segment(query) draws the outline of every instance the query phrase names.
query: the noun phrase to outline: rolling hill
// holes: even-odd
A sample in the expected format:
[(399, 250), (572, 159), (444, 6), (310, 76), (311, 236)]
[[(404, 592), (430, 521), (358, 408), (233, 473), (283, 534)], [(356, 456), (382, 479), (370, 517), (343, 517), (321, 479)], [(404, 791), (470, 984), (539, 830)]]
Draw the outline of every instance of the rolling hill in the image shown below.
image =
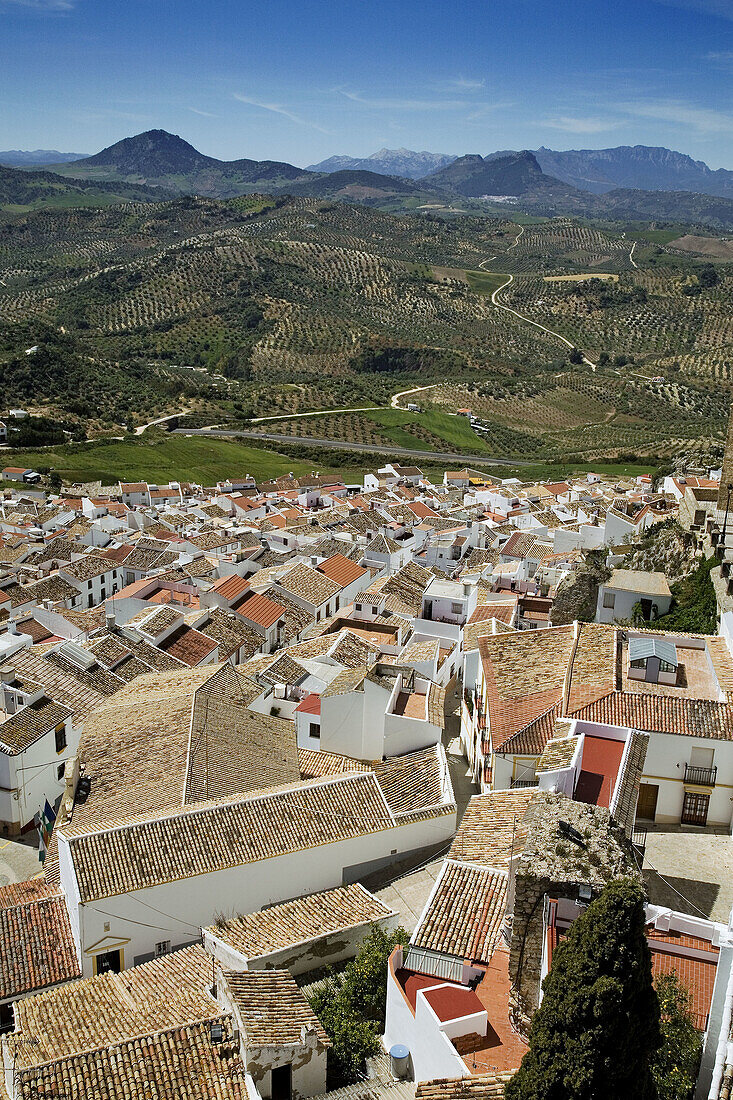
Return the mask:
[(244, 159), (223, 161), (202, 154), (186, 141), (163, 130), (152, 130), (122, 140), (87, 158), (53, 167), (58, 173), (68, 177), (137, 183), (161, 187), (174, 194), (199, 194), (207, 197), (226, 198), (264, 190), (274, 192), (297, 180), (311, 180), (315, 175), (287, 163)]
[(0, 209), (9, 212), (21, 212), (43, 207), (104, 206), (125, 202), (156, 202), (170, 196), (164, 190), (133, 184), (67, 179), (50, 172), (32, 172), (19, 169), (0, 166)]

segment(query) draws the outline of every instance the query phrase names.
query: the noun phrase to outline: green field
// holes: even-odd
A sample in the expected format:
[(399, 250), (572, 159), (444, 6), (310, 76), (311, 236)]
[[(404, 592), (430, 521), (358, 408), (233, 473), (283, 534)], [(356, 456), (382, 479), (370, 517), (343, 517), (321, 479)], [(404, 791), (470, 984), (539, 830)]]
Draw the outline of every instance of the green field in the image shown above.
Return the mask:
[[(344, 455), (343, 465), (335, 451), (326, 464), (322, 454), (312, 459), (298, 458), (232, 441), (213, 438), (157, 435), (153, 440), (133, 439), (54, 449), (4, 452), (3, 465), (26, 464), (31, 467), (52, 467), (68, 483), (100, 480), (107, 485), (122, 481), (144, 480), (154, 484), (166, 483), (171, 480), (189, 480), (208, 486), (228, 476), (250, 473), (260, 481), (292, 472), (297, 477), (317, 470), (321, 473), (336, 473), (348, 483), (361, 483), (365, 472), (389, 460), (389, 455)], [(505, 466), (487, 466), (487, 473), (494, 478), (519, 477), (523, 480), (555, 480), (592, 470), (608, 475), (627, 476), (655, 472), (652, 466), (633, 463), (570, 463), (566, 466), (548, 463), (514, 468), (509, 460)], [(441, 482), (443, 471), (452, 465), (423, 462), (420, 468), (434, 481)], [(408, 415), (396, 410), (386, 410), (375, 415), (390, 423)], [(423, 414), (432, 419), (461, 420), (439, 413)], [(7, 481), (5, 488), (28, 488)]]
[[(412, 413), (396, 409), (390, 408), (381, 411), (364, 413), (364, 416), (383, 427), (385, 435), (397, 445), (419, 450), (428, 449), (423, 442), (408, 431), (404, 431), (405, 427), (424, 429), (469, 453), (487, 451), (486, 445), (471, 428), (467, 418), (435, 410), (429, 410), (422, 413)], [(423, 394), (418, 393), (414, 395), (415, 402), (419, 402), (421, 397), (429, 399), (431, 391), (427, 391)]]
[(6, 466), (22, 462), (34, 468), (51, 466), (66, 482), (81, 482), (101, 480), (103, 484), (113, 484), (120, 480), (130, 481), (143, 480), (153, 483), (166, 483), (171, 480), (189, 480), (209, 486), (231, 474), (241, 476), (248, 473), (262, 480), (291, 472), (297, 475), (311, 472), (314, 465), (275, 452), (248, 446), (233, 441), (196, 437), (169, 436), (149, 442), (143, 439), (91, 445), (77, 448), (6, 452)]
[(466, 274), (470, 288), (474, 291), (481, 294), (489, 296), (507, 281), (509, 275), (492, 272), (487, 272), (482, 270), (470, 271), (466, 270)]

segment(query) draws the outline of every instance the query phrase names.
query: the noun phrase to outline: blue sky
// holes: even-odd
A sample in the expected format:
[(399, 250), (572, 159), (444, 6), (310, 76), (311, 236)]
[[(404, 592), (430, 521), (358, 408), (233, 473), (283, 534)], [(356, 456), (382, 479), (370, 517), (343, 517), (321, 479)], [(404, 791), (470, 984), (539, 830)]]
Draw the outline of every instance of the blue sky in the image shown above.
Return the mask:
[(733, 0), (414, 0), (135, 0), (0, 0), (0, 148), (51, 148), (91, 153), (125, 136), (158, 126), (181, 135), (207, 154), (223, 158), (279, 159), (305, 166), (336, 152), (364, 156), (384, 145), (459, 154), (544, 145), (559, 149), (635, 144), (666, 145), (707, 161), (713, 167), (733, 167)]

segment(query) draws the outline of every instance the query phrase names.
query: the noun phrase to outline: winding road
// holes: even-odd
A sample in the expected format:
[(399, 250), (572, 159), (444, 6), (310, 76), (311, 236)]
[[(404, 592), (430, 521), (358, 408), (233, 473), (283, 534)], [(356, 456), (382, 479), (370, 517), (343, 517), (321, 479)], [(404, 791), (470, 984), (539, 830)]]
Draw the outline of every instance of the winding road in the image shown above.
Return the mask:
[[(514, 281), (514, 277), (511, 273), (507, 278), (505, 282), (494, 291), (491, 296), (491, 300), (494, 305), (512, 314), (521, 320), (543, 331), (547, 334), (557, 339), (573, 350), (576, 346), (570, 340), (546, 326), (523, 315), (516, 310), (498, 300), (498, 295)], [(583, 363), (591, 367), (595, 373), (598, 366), (583, 354)]]

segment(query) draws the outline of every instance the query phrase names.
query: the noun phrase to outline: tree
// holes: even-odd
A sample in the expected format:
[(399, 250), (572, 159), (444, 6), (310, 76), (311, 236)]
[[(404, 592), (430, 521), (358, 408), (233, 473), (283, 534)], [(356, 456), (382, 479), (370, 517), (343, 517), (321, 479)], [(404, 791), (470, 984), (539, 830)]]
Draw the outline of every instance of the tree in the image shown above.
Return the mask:
[(528, 1050), (517, 1073), (505, 1088), (507, 1100), (656, 1100), (656, 1089), (652, 1071), (652, 1058), (660, 1043), (659, 1004), (652, 982), (651, 957), (646, 936), (642, 887), (632, 879), (620, 879), (610, 884), (574, 923), (567, 936), (554, 952), (551, 970), (543, 984), (544, 1000), (532, 1019)]
[(58, 493), (62, 487), (63, 482), (61, 476), (58, 471), (52, 470), (48, 477), (49, 486), (52, 492)]
[(311, 999), (311, 1005), (332, 1042), (328, 1063), (329, 1089), (357, 1082), (363, 1072), (366, 1059), (380, 1050), (379, 1036), (384, 1030), (385, 1022), (388, 958), (398, 944), (407, 944), (410, 935), (401, 926), (389, 933), (376, 927), (363, 942), (358, 953), (340, 976), (332, 974), (323, 988), (317, 990)]
[(578, 348), (572, 348), (569, 355), (569, 362), (573, 364), (583, 364), (583, 356), (581, 352)]
[(659, 1100), (689, 1100), (695, 1084), (702, 1050), (702, 1038), (693, 1021), (689, 991), (678, 981), (676, 972), (659, 976), (656, 985), (656, 991), (660, 1003), (662, 1043), (655, 1056), (652, 1067)]

